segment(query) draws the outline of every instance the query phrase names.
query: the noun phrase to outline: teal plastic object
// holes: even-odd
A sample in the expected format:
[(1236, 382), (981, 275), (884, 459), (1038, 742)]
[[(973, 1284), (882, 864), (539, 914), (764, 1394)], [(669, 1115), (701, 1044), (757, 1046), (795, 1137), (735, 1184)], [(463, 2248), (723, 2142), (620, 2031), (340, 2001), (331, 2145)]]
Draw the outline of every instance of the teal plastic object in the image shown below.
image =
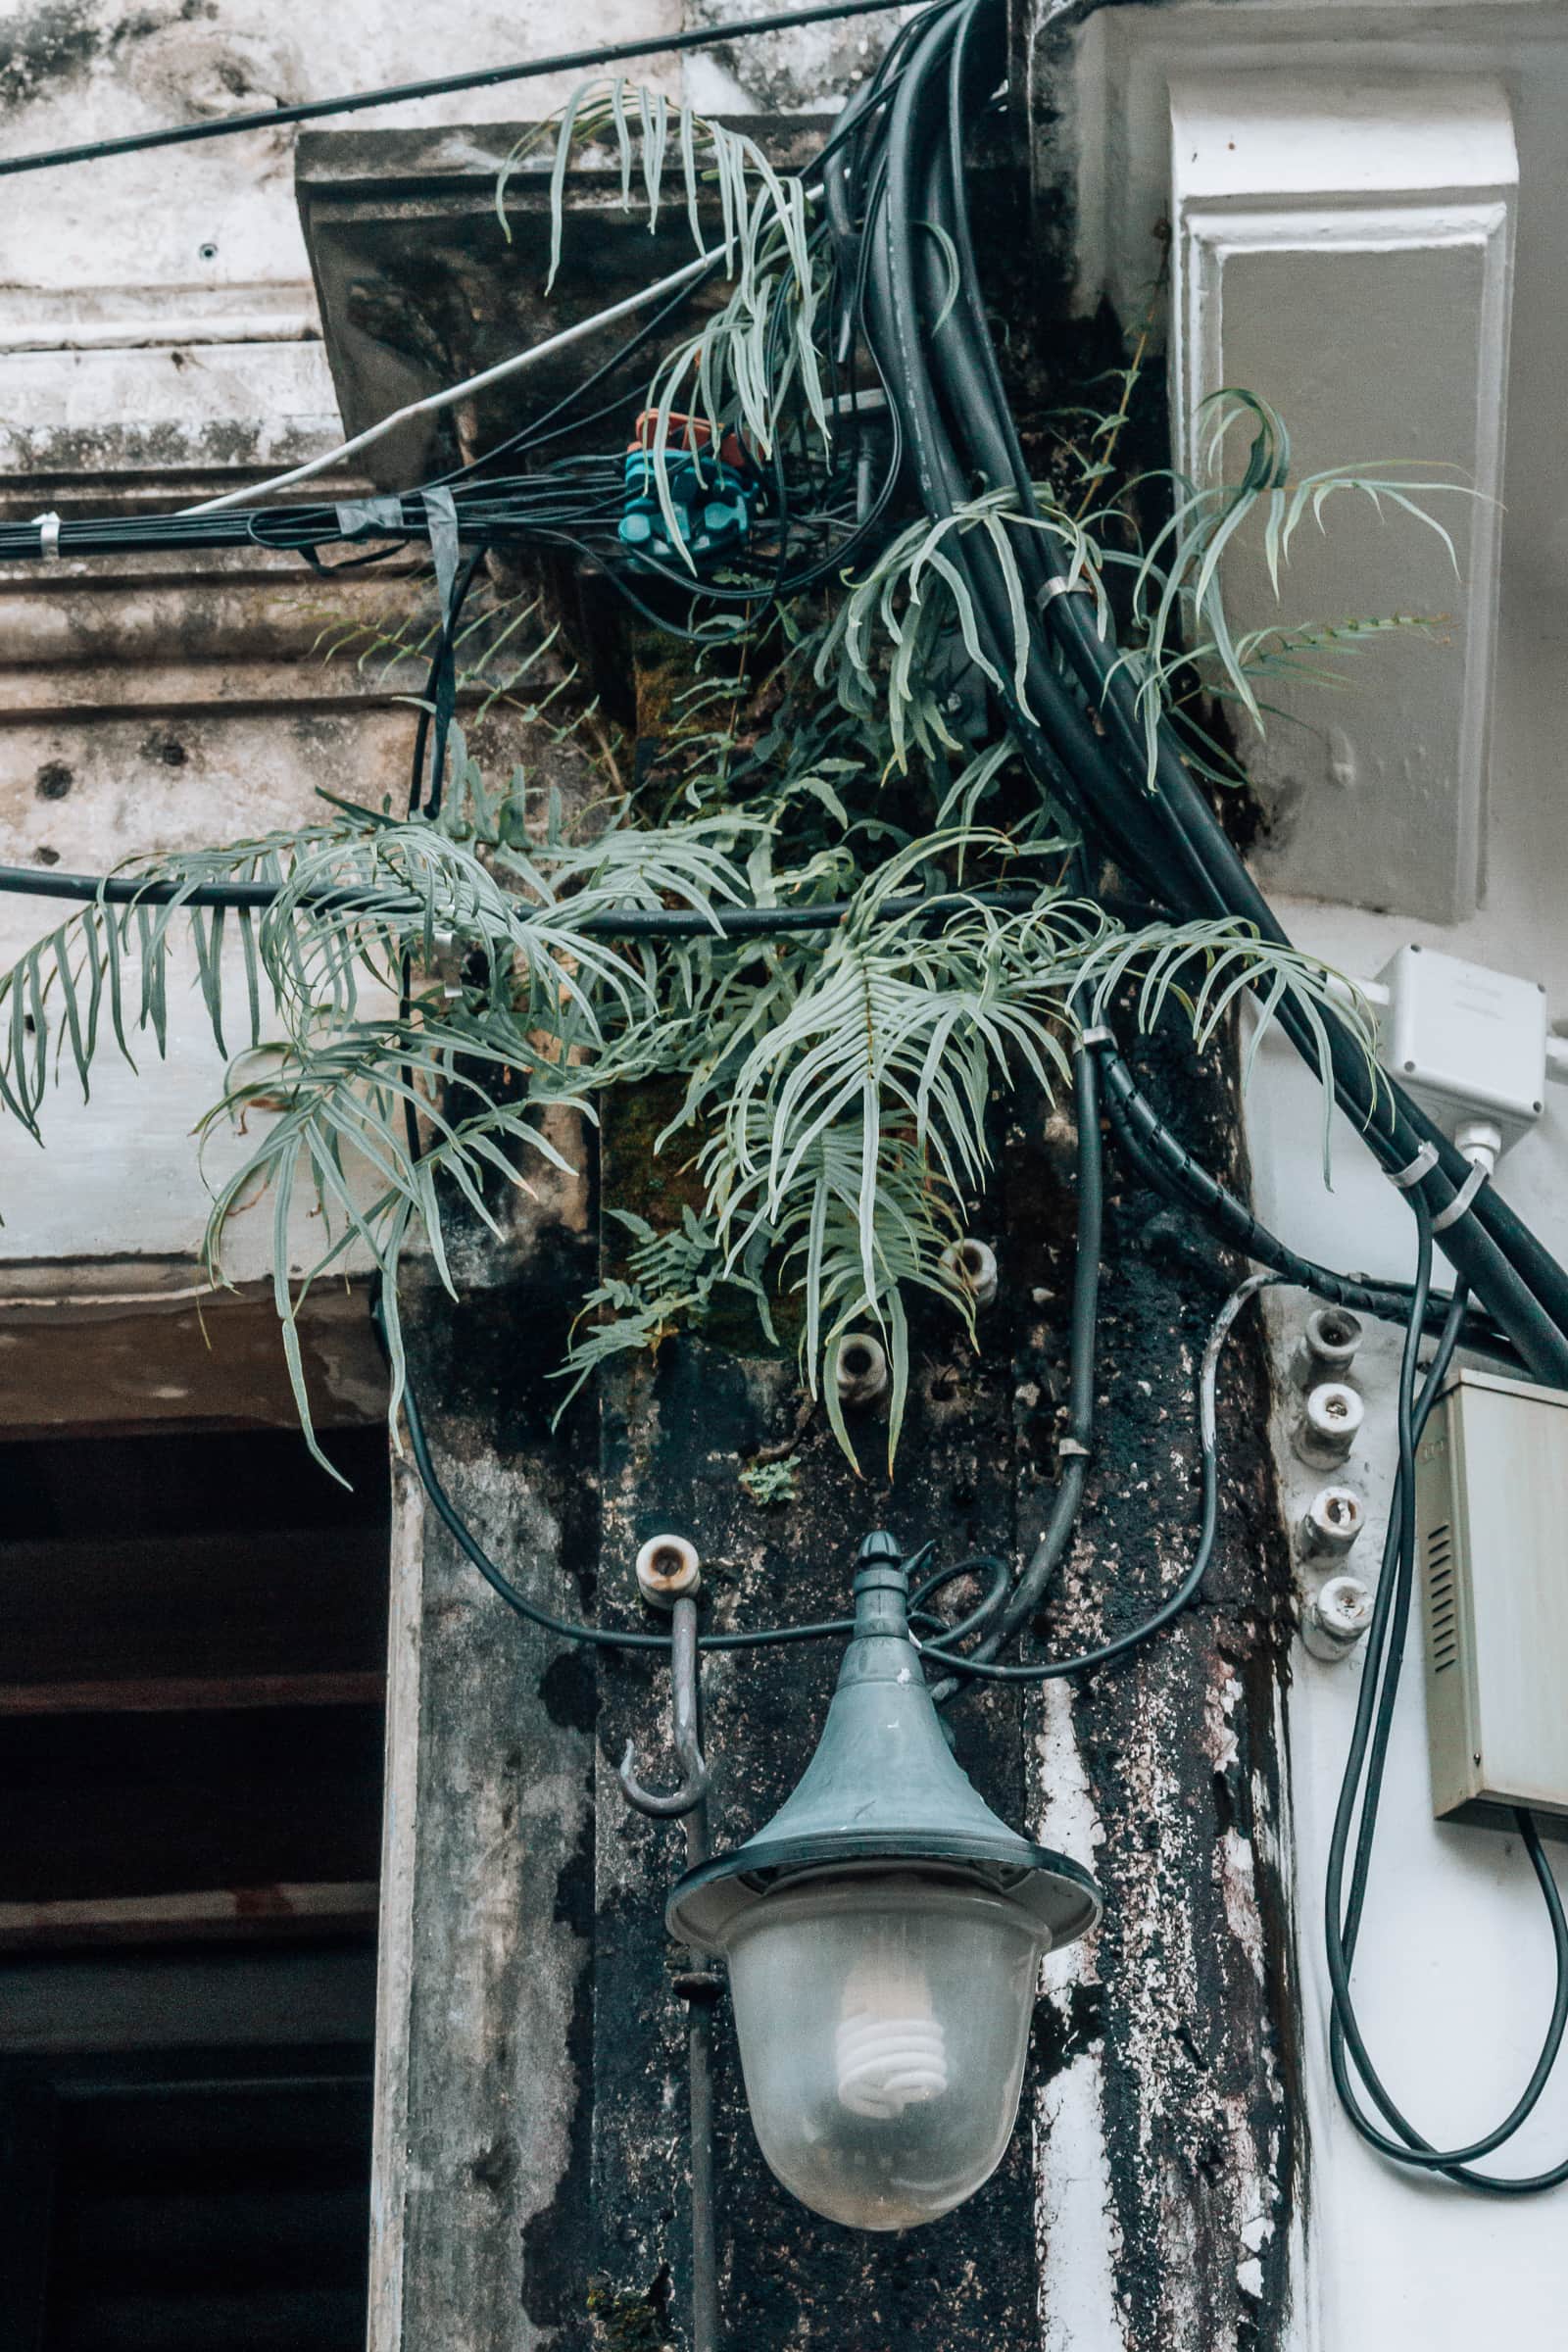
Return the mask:
[(1070, 1859), (1032, 1843), (1007, 1826), (981, 1798), (948, 1747), (907, 1625), (907, 1572), (894, 1537), (877, 1532), (862, 1543), (855, 1585), (856, 1626), (818, 1746), (797, 1788), (773, 1818), (746, 1843), (686, 1873), (672, 1890), (665, 1917), (671, 1936), (700, 1948), (720, 1951), (738, 1919), (783, 1882), (855, 1867), (912, 1867), (971, 1877), (1025, 1908), (1054, 1948), (1076, 1939), (1097, 1923), (1102, 1902), (1092, 1878)]
[[(745, 546), (751, 535), (757, 493), (756, 482), (708, 452), (673, 450), (665, 452), (666, 477), (681, 545), (700, 567)], [(624, 470), (625, 499), (617, 536), (635, 569), (641, 560), (649, 566), (682, 563), (661, 499), (652, 455), (641, 448), (627, 452)]]

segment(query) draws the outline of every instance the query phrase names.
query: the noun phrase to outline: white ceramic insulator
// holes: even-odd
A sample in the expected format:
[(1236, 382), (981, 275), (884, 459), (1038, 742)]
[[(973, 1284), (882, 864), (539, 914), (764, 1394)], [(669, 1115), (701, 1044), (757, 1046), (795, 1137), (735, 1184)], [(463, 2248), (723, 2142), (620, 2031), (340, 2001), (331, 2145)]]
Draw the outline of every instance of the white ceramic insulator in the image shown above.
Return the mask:
[(971, 1237), (967, 1237), (945, 1251), (945, 1259), (970, 1294), (977, 1307), (983, 1308), (992, 1304), (998, 1296), (999, 1270), (996, 1253), (989, 1244)]
[(1323, 1560), (1343, 1558), (1356, 1542), (1365, 1523), (1365, 1510), (1360, 1497), (1350, 1489), (1340, 1486), (1326, 1486), (1313, 1495), (1298, 1525), (1298, 1547), (1301, 1557)]
[(840, 1346), (836, 1361), (835, 1376), (838, 1395), (843, 1404), (855, 1406), (869, 1404), (882, 1396), (890, 1385), (890, 1369), (886, 1352), (879, 1341), (867, 1333), (855, 1332), (847, 1334)]
[(1367, 1585), (1355, 1577), (1340, 1576), (1327, 1581), (1308, 1606), (1302, 1625), (1303, 1640), (1311, 1654), (1329, 1662), (1348, 1655), (1368, 1630), (1373, 1608), (1373, 1593)]
[(1324, 1381), (1346, 1380), (1363, 1335), (1360, 1319), (1346, 1309), (1333, 1306), (1314, 1309), (1308, 1316), (1292, 1361), (1292, 1373), (1297, 1385), (1306, 1391)]
[(670, 1609), (678, 1598), (695, 1596), (701, 1589), (701, 1559), (695, 1546), (684, 1537), (666, 1534), (651, 1538), (642, 1545), (635, 1559), (635, 1577), (642, 1596), (650, 1605)]
[(878, 2120), (897, 2118), (910, 2105), (943, 2095), (949, 2084), (942, 2025), (933, 2016), (889, 2017), (867, 2008), (845, 2018), (837, 2028), (835, 2049), (840, 2104), (855, 2114)]
[(1307, 1393), (1292, 1437), (1298, 1456), (1313, 1467), (1331, 1468), (1348, 1458), (1360, 1429), (1364, 1408), (1360, 1395), (1342, 1382), (1324, 1382)]

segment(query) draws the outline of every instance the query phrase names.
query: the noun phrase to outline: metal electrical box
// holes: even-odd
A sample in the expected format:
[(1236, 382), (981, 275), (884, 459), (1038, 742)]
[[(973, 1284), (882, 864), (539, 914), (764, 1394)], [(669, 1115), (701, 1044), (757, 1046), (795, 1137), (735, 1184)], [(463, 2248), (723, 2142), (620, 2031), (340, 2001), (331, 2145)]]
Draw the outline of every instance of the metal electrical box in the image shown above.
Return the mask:
[(1524, 1806), (1539, 1814), (1542, 1833), (1568, 1839), (1568, 1394), (1465, 1369), (1452, 1377), (1432, 1412), (1418, 1447), (1416, 1489), (1417, 1567), (1426, 1620), (1427, 1706), (1434, 1811), (1439, 1818), (1512, 1829), (1511, 1807)]

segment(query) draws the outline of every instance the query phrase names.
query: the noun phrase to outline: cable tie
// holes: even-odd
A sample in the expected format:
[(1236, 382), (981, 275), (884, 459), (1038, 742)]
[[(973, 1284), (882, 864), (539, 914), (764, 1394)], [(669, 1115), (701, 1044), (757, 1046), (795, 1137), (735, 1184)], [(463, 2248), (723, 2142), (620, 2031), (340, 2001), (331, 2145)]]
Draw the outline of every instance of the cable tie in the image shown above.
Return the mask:
[(61, 557), (60, 539), (61, 515), (56, 511), (46, 511), (34, 518), (39, 531), (39, 550), (41, 557), (58, 561)]
[(1431, 1218), (1431, 1231), (1435, 1235), (1445, 1230), (1467, 1212), (1483, 1184), (1488, 1181), (1489, 1170), (1478, 1160), (1472, 1166), (1469, 1174), (1450, 1202)]
[(1090, 595), (1094, 593), (1084, 581), (1071, 579), (1064, 575), (1056, 574), (1050, 577), (1043, 583), (1036, 597), (1037, 608), (1043, 610), (1057, 597), (1070, 594)]
[(1103, 1045), (1116, 1046), (1115, 1035), (1109, 1027), (1103, 1024), (1098, 1024), (1081, 1031), (1078, 1041), (1080, 1050)]
[(1081, 1457), (1087, 1459), (1090, 1455), (1092, 1449), (1089, 1446), (1070, 1436), (1058, 1438), (1056, 1449), (1059, 1456)]
[(1387, 1171), (1390, 1182), (1402, 1191), (1408, 1191), (1418, 1186), (1429, 1172), (1439, 1164), (1439, 1154), (1431, 1141), (1422, 1144), (1414, 1158), (1401, 1169), (1395, 1171)]

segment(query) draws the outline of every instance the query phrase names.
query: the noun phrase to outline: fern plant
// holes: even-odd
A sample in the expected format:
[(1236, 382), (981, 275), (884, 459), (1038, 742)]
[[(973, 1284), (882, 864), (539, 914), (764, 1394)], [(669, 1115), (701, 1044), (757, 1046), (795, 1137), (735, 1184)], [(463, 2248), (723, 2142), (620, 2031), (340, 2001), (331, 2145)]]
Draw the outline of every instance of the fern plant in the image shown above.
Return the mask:
[[(1435, 487), (1349, 469), (1292, 483), (1284, 427), (1255, 395), (1226, 394), (1213, 411), (1216, 463), (1239, 426), (1250, 436), (1240, 476), (1228, 484), (1159, 481), (1166, 512), (1145, 540), (1135, 476), (1115, 474), (1136, 360), (1108, 413), (1091, 415), (1079, 481), (978, 497), (946, 523), (899, 525), (855, 575), (793, 603), (770, 600), (693, 645), (656, 761), (627, 792), (622, 748), (563, 659), (559, 630), (536, 596), (485, 608), (458, 652), (475, 705), (511, 697), (548, 744), (581, 751), (595, 788), (568, 806), (546, 773), (485, 778), (457, 728), (440, 814), (403, 818), (328, 795), (313, 826), (125, 868), (165, 896), (84, 906), (0, 978), (0, 1103), (35, 1136), (56, 1070), (74, 1068), (85, 1093), (99, 1053), (167, 1048), (175, 941), (194, 940), (195, 982), (219, 1045), (238, 1057), (203, 1134), (242, 1121), (249, 1151), (215, 1191), (205, 1251), (215, 1285), (238, 1208), (271, 1194), (276, 1298), (301, 1411), (310, 1420), (293, 1322), (313, 1283), (367, 1263), (382, 1274), (396, 1404), (403, 1374), (397, 1271), (416, 1241), (455, 1288), (448, 1237), (456, 1205), (499, 1231), (504, 1191), (563, 1157), (561, 1109), (592, 1122), (612, 1090), (657, 1086), (674, 1107), (656, 1148), (683, 1168), (688, 1204), (663, 1228), (621, 1210), (622, 1255), (584, 1302), (563, 1376), (563, 1404), (607, 1361), (709, 1321), (726, 1285), (798, 1345), (802, 1375), (854, 1459), (833, 1370), (849, 1332), (875, 1325), (891, 1357), (890, 1460), (908, 1393), (910, 1307), (922, 1296), (966, 1322), (973, 1308), (953, 1250), (990, 1167), (992, 1100), (1025, 1083), (1051, 1094), (1067, 1068), (1073, 1035), (1115, 1000), (1148, 1023), (1179, 1004), (1201, 1046), (1249, 989), (1267, 1017), (1288, 999), (1326, 1050), (1318, 1008), (1338, 977), (1229, 923), (1121, 927), (1079, 892), (1077, 846), (1058, 814), (1022, 788), (1012, 744), (989, 725), (983, 688), (999, 683), (951, 548), (965, 531), (987, 536), (1010, 584), (1019, 695), (1029, 623), (1016, 549), (1049, 523), (1106, 626), (1113, 608), (1148, 726), (1175, 715), (1205, 773), (1236, 774), (1234, 754), (1200, 722), (1216, 700), (1263, 725), (1269, 677), (1315, 667), (1371, 636), (1430, 624), (1398, 614), (1232, 634), (1219, 597), (1222, 556), (1245, 527), (1259, 528), (1277, 582), (1298, 530), (1347, 490), (1415, 512)], [(589, 134), (618, 141), (629, 204), (636, 155), (651, 219), (671, 155), (679, 157), (694, 239), (702, 182), (717, 188), (730, 297), (655, 375), (661, 453), (677, 391), (762, 452), (790, 435), (821, 452), (832, 440), (815, 324), (834, 263), (808, 197), (738, 135), (615, 85), (576, 100), (560, 126), (554, 180), (559, 211), (569, 155)], [(324, 640), (333, 657), (392, 669), (430, 639), (393, 618)], [(725, 935), (725, 908), (848, 906), (826, 932)], [(291, 1284), (286, 1241), (298, 1201), (318, 1209), (314, 1262)], [(197, 903), (205, 885), (263, 884), (267, 906), (225, 913)], [(690, 915), (681, 936), (615, 936), (626, 908)], [(944, 894), (940, 925), (905, 901)]]

